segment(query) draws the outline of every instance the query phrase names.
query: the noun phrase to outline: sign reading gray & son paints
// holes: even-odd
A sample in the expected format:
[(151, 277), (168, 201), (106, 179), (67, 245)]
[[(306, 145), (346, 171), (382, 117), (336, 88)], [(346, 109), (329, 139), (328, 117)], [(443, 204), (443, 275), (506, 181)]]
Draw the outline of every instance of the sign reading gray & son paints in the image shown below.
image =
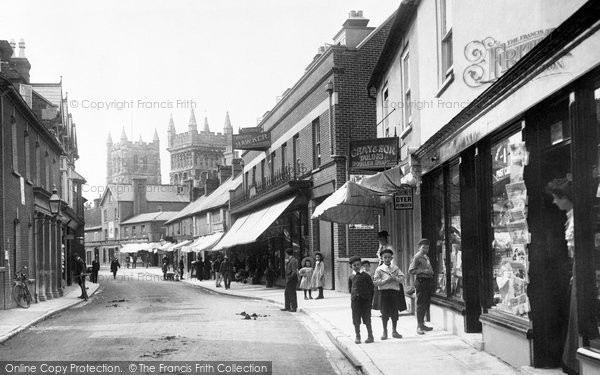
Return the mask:
[(243, 132), (243, 128), (238, 135), (233, 135), (232, 139), (233, 147), (234, 149), (251, 150), (260, 150), (260, 151), (268, 149), (271, 145), (271, 141), (270, 132), (244, 131)]
[(397, 164), (398, 152), (398, 137), (390, 137), (388, 138), (379, 138), (367, 140), (362, 140), (350, 141), (350, 169), (365, 169), (382, 170), (388, 168)]

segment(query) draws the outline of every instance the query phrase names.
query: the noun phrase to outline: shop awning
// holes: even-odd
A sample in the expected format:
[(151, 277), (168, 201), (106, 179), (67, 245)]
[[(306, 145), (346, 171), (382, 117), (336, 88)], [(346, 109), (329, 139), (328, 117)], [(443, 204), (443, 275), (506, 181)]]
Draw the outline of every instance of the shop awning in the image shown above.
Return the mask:
[(369, 189), (351, 181), (348, 181), (339, 189), (323, 201), (320, 205), (315, 208), (312, 218), (344, 224), (376, 224), (378, 221), (378, 215), (382, 214), (387, 194)]
[(242, 217), (238, 218), (229, 230), (212, 250), (219, 250), (233, 246), (251, 243), (255, 241), (285, 210), (296, 197), (292, 197), (285, 200)]
[(184, 252), (187, 247), (188, 251), (199, 252), (209, 249), (217, 243), (222, 237), (224, 233), (222, 232), (217, 232), (208, 235), (202, 236), (198, 238), (192, 243), (184, 247)]
[(121, 250), (120, 248), (120, 252), (125, 253), (136, 253), (140, 251), (145, 249), (147, 247), (148, 243), (125, 243), (127, 244), (123, 244)]
[(194, 241), (190, 240), (184, 240), (184, 241), (177, 243), (172, 246), (167, 250), (165, 251), (174, 251), (180, 249), (185, 246), (188, 245)]
[(369, 176), (364, 177), (357, 183), (360, 185), (374, 191), (382, 193), (392, 193), (401, 188), (403, 183), (402, 178), (404, 175), (400, 166), (396, 166), (392, 168)]
[(177, 244), (169, 242), (166, 242), (160, 246), (156, 247), (157, 250), (162, 251), (170, 251), (169, 249)]

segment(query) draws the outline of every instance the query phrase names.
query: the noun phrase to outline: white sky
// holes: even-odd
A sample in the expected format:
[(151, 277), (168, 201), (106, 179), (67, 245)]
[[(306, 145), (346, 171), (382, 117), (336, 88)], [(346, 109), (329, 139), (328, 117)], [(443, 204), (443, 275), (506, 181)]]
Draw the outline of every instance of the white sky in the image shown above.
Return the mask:
[[(89, 181), (83, 195), (90, 200), (97, 196), (98, 187), (104, 186), (106, 179), (106, 141), (109, 130), (116, 143), (124, 126), (129, 140), (151, 141), (156, 127), (161, 141), (162, 183), (168, 183), (169, 155), (166, 149), (169, 114), (173, 113), (177, 132), (186, 131), (190, 112), (190, 103), (194, 103), (199, 130), (207, 115), (211, 131), (222, 132), (227, 109), (235, 132), (241, 127), (255, 126), (257, 118), (274, 106), (276, 98), (299, 79), (320, 45), (331, 42), (351, 10), (363, 10), (370, 26), (377, 27), (397, 9), (401, 0), (311, 0), (129, 1), (16, 1), (3, 4), (0, 22), (1, 39), (25, 39), (26, 55), (32, 65), (31, 82), (58, 82), (63, 76), (63, 89), (67, 92), (74, 120), (77, 125), (80, 156), (76, 169)], [(143, 103), (159, 101), (173, 108), (146, 108)], [(113, 108), (103, 109), (90, 108), (95, 103), (112, 103)], [(115, 108), (118, 102), (122, 107), (125, 101), (128, 107)]]

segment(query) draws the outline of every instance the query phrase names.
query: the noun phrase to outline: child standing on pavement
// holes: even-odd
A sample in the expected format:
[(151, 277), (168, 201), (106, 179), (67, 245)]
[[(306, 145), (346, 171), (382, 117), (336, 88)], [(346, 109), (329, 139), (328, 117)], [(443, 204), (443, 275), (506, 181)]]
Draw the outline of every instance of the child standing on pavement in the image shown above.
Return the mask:
[(381, 250), (381, 256), (384, 262), (375, 270), (373, 282), (378, 288), (380, 295), (380, 306), (383, 328), (383, 334), (380, 340), (386, 340), (388, 337), (387, 324), (388, 320), (392, 319), (392, 337), (397, 338), (403, 338), (397, 331), (398, 312), (400, 304), (400, 285), (404, 280), (404, 275), (396, 265), (391, 264), (393, 257), (393, 251), (388, 248)]
[[(304, 300), (313, 299), (311, 293), (312, 285), (311, 281), (313, 272), (312, 263), (310, 259), (305, 259), (303, 263), (304, 267), (299, 270), (298, 274), (301, 278), (300, 287), (304, 292)], [(308, 297), (306, 296), (308, 291)]]
[(366, 325), (368, 336), (364, 343), (371, 343), (374, 341), (371, 324), (371, 311), (374, 288), (370, 274), (361, 268), (361, 257), (354, 256), (349, 259), (349, 263), (352, 269), (354, 274), (349, 277), (348, 284), (348, 289), (351, 294), (351, 306), (353, 323), (356, 335), (355, 342), (357, 344), (361, 343), (360, 328), (361, 320)]

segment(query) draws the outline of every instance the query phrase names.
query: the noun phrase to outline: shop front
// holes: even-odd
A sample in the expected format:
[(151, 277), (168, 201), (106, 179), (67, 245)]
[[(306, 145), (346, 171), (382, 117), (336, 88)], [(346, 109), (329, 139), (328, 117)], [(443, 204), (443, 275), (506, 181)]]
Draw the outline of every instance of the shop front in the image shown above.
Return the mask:
[(225, 252), (231, 258), (234, 269), (234, 280), (256, 284), (263, 282), (270, 285), (270, 281), (278, 285), (284, 285), (285, 251), (288, 247), (294, 250), (294, 256), (300, 260), (310, 255), (308, 231), (308, 211), (307, 200), (301, 195), (286, 198), (276, 203), (239, 216), (228, 231), (212, 250)]
[[(431, 240), (430, 257), (436, 273), (436, 284), (430, 312), (431, 321), (459, 335), (480, 332), (483, 348), (514, 366), (559, 367), (568, 337), (574, 337), (575, 346), (598, 350), (598, 325), (600, 273), (600, 67), (598, 21), (579, 16), (577, 22), (566, 21), (554, 38), (544, 41), (485, 92), (416, 152), (422, 166), (422, 235)], [(568, 55), (568, 73), (548, 75), (543, 68)], [(552, 195), (551, 183), (569, 187), (568, 197)], [(567, 205), (560, 203), (558, 198), (570, 200)], [(576, 318), (579, 325), (568, 324)], [(576, 348), (569, 352), (574, 358)]]

